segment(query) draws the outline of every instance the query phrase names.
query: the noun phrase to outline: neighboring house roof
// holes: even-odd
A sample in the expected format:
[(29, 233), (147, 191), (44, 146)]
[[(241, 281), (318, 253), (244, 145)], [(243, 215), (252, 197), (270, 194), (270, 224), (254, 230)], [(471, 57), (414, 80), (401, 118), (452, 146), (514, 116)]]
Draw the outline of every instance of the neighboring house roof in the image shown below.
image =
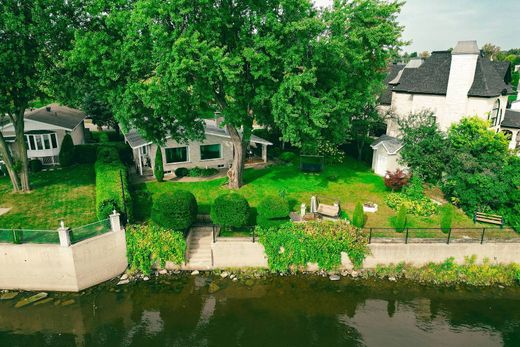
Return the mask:
[(413, 69), (404, 69), (398, 84), (394, 87), (394, 91), (399, 92), (403, 92), (415, 94), (426, 94), (445, 95), (447, 91), (448, 82), (451, 64), (451, 53), (448, 51), (440, 51), (436, 52), (432, 52), (431, 56), (425, 60), (423, 64), (417, 68)]
[(402, 142), (398, 139), (394, 137), (385, 134), (376, 139), (370, 146), (374, 149), (379, 146), (383, 146), (388, 154), (396, 154), (403, 146)]
[(393, 80), (398, 76), (399, 72), (403, 70), (405, 66), (404, 64), (392, 64), (389, 68), (389, 69), (388, 73), (384, 81), (386, 88), (381, 95), (379, 101), (381, 105), (391, 105), (392, 97), (392, 91), (393, 87), (394, 86), (389, 83)]
[(83, 112), (79, 110), (53, 103), (44, 107), (32, 110), (26, 111), (25, 118), (31, 120), (56, 126), (71, 130), (75, 128), (88, 116)]
[(477, 63), (474, 80), (472, 85), (468, 93), (468, 96), (482, 97), (493, 97), (501, 95), (511, 94), (513, 91), (511, 83), (510, 62), (501, 62), (491, 61), (485, 58), (479, 56)]
[[(153, 142), (147, 140), (142, 137), (136, 129), (131, 129), (125, 136), (126, 140), (132, 149), (136, 149), (143, 146), (152, 144)], [(230, 138), (230, 137), (226, 130), (217, 126), (214, 121), (210, 120), (205, 120), (205, 135), (212, 135), (226, 138)], [(272, 143), (255, 135), (251, 135), (250, 141), (256, 143), (268, 145), (272, 145)]]
[[(432, 53), (431, 57), (425, 60), (421, 66), (415, 69), (404, 69), (400, 78), (399, 83), (392, 89), (396, 92), (419, 94), (446, 95), (451, 67), (452, 52), (448, 51), (437, 51)], [(492, 97), (513, 93), (510, 77), (510, 63), (506, 62), (493, 62), (479, 54), (475, 71), (473, 83), (468, 93), (468, 96), (477, 97)], [(468, 45), (460, 48), (463, 52), (458, 54), (474, 54), (474, 47), (468, 43)]]
[[(26, 110), (24, 115), (25, 119), (58, 127), (73, 131), (86, 117), (86, 114), (79, 110), (53, 103), (44, 107), (36, 109), (30, 109)], [(6, 116), (1, 119), (0, 127), (10, 124), (10, 119)]]
[(518, 111), (507, 109), (504, 115), (504, 118), (500, 125), (501, 127), (510, 128), (520, 129), (520, 111)]

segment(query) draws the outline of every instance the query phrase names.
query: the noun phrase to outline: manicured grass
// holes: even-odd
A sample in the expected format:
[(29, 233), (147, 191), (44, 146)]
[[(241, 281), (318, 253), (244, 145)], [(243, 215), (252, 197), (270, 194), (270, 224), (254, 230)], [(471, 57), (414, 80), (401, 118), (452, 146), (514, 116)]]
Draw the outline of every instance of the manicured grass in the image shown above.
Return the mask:
[[(379, 212), (367, 214), (367, 227), (392, 227), (391, 221), (396, 212), (384, 204), (384, 196), (390, 192), (385, 186), (382, 178), (372, 173), (367, 165), (353, 159), (347, 158), (344, 164), (328, 165), (322, 173), (316, 174), (301, 173), (297, 165), (278, 165), (263, 169), (250, 169), (245, 172), (245, 185), (238, 191), (248, 199), (251, 206), (255, 208), (264, 196), (285, 193), (293, 210), (298, 211), (301, 203), (306, 203), (309, 207), (311, 195), (316, 195), (321, 202), (330, 204), (338, 200), (341, 207), (351, 217), (356, 203), (372, 201), (379, 205)], [(209, 213), (210, 207), (214, 199), (219, 195), (229, 192), (224, 178), (210, 181), (185, 183), (175, 182), (148, 182), (136, 186), (136, 212), (138, 220), (148, 220), (150, 213), (151, 200), (154, 194), (180, 189), (190, 190), (197, 197), (200, 213)], [(440, 214), (428, 217), (409, 216), (408, 227), (440, 227)], [(454, 214), (453, 227), (473, 227), (477, 226), (462, 211), (458, 210)]]
[[(9, 179), (5, 177), (0, 177), (0, 207), (12, 208), (7, 214), (0, 216), (0, 228), (12, 228), (35, 229), (56, 230), (59, 226), (60, 221), (64, 220), (66, 225), (70, 227), (77, 227), (97, 221), (95, 210), (95, 180), (94, 169), (92, 165), (77, 165), (72, 167), (55, 171), (43, 172), (31, 175), (32, 192), (28, 193), (12, 193)], [(31, 233), (24, 233), (27, 237)], [(51, 237), (56, 237), (53, 233)]]

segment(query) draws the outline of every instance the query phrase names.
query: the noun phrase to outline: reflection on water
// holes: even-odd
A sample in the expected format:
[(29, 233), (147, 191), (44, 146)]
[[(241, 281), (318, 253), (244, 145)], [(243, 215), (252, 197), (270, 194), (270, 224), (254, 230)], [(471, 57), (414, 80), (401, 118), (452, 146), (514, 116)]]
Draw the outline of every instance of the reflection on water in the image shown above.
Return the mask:
[[(317, 276), (301, 277), (272, 277), (255, 280), (254, 285), (208, 276), (181, 276), (175, 278), (161, 277), (151, 281), (120, 287), (109, 284), (78, 294), (52, 294), (54, 301), (43, 305), (14, 309), (15, 300), (0, 302), (0, 346), (222, 346), (496, 346), (520, 346), (520, 289), (478, 289), (474, 288), (456, 289), (422, 287), (404, 283), (377, 282), (343, 279), (337, 283)], [(213, 294), (208, 293), (208, 286), (214, 280), (221, 289)], [(63, 301), (74, 299), (74, 304), (62, 306)]]

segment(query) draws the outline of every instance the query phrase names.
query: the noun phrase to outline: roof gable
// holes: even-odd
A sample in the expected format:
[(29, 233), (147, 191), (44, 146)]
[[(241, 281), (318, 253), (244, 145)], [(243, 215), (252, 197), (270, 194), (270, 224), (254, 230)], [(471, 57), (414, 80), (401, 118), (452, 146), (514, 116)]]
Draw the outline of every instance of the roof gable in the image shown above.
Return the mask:
[(25, 118), (26, 119), (55, 126), (64, 128), (68, 130), (72, 130), (78, 126), (86, 117), (85, 113), (79, 110), (54, 103), (41, 108), (26, 111)]
[(422, 65), (413, 69), (404, 69), (403, 71), (398, 85), (394, 87), (394, 91), (416, 94), (427, 94), (446, 95), (451, 65), (451, 53), (447, 51), (441, 51), (439, 52), (433, 52), (430, 58), (426, 59)]

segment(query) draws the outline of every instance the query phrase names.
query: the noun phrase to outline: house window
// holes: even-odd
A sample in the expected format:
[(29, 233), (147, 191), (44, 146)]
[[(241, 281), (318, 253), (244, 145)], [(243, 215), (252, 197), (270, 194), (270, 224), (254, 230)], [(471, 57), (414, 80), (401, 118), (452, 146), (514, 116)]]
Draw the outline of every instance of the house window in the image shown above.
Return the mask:
[(176, 163), (187, 162), (188, 160), (188, 147), (177, 147), (175, 148), (165, 148), (166, 163)]
[(494, 127), (498, 125), (500, 121), (500, 101), (501, 100), (497, 99), (489, 116), (489, 119), (491, 122), (492, 127)]
[(25, 136), (27, 148), (30, 150), (46, 150), (59, 148), (58, 147), (56, 134), (52, 133), (53, 134), (31, 134)]
[(200, 152), (201, 160), (220, 159), (221, 157), (221, 145), (219, 144), (212, 144), (210, 145), (201, 145), (200, 148)]

